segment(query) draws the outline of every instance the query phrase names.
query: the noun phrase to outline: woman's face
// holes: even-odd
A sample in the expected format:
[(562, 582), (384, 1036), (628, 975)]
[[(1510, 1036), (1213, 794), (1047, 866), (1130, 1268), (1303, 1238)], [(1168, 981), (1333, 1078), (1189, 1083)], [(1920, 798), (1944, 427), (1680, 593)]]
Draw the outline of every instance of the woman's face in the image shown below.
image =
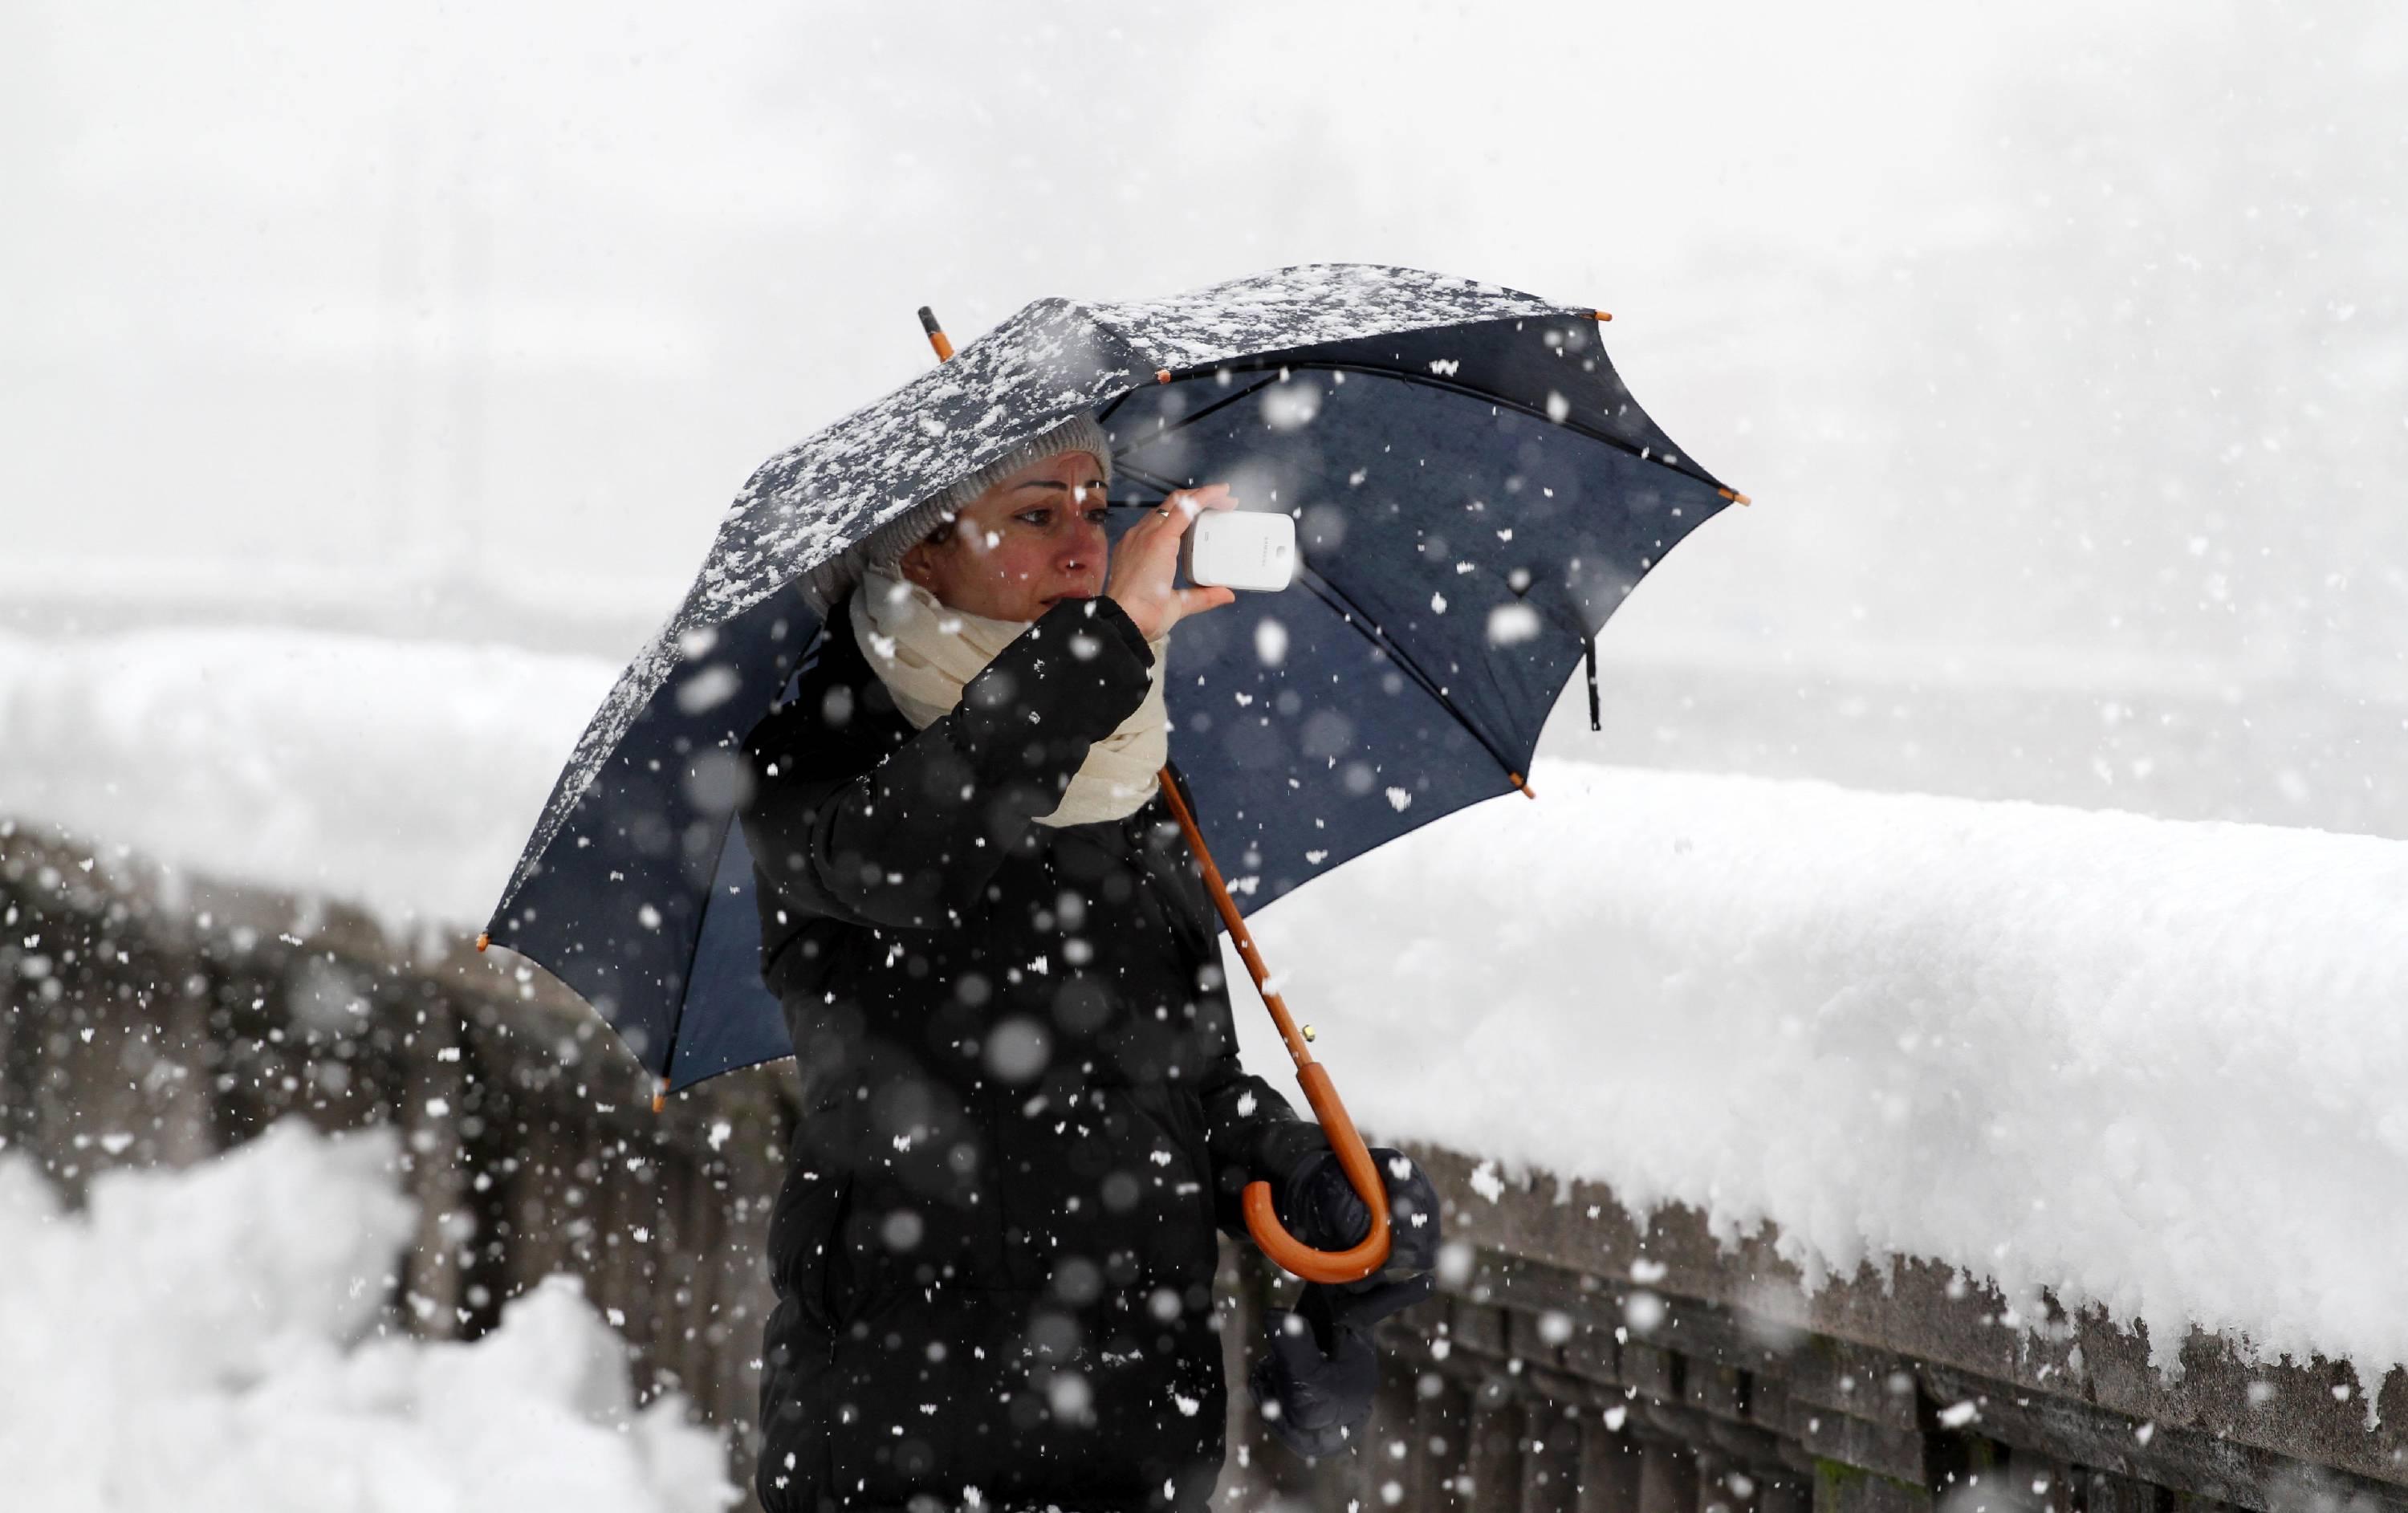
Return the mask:
[(1096, 597), (1106, 584), (1105, 485), (1099, 462), (1085, 451), (1056, 453), (1011, 474), (962, 508), (941, 540), (923, 540), (904, 554), (897, 565), (902, 576), (926, 589), (947, 607), (998, 620), (1031, 622), (1063, 597)]

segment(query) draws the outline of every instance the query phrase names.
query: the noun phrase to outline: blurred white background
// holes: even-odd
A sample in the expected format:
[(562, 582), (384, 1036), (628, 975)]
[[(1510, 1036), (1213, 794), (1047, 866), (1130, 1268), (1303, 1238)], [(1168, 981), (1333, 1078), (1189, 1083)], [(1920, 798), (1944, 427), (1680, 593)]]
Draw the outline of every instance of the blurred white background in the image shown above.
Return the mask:
[(911, 312), (929, 302), (963, 342), (1032, 297), (1141, 298), (1298, 261), (1355, 260), (1423, 265), (1610, 309), (1615, 362), (1671, 435), (1756, 504), (1713, 521), (1650, 578), (1604, 636), (1606, 732), (1591, 735), (1577, 678), (1547, 752), (2408, 835), (2408, 519), (2394, 492), (2408, 473), (2408, 12), (2391, 4), (2040, 6), (143, 6), (23, 0), (0, 11), (0, 628), (40, 638), (148, 621), (284, 622), (625, 657), (675, 603), (738, 484), (765, 457), (910, 377), (929, 360)]

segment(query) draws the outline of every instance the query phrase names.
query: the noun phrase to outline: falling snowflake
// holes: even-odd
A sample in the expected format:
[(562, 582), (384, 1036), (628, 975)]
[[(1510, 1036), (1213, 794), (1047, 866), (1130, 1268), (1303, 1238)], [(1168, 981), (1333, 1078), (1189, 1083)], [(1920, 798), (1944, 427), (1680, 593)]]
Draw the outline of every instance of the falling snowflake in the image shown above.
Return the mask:
[(1536, 610), (1526, 603), (1515, 602), (1497, 606), (1489, 614), (1486, 628), (1487, 640), (1493, 645), (1505, 646), (1529, 640), (1537, 636), (1541, 629), (1541, 621)]
[(674, 699), (679, 710), (689, 715), (699, 714), (724, 703), (738, 692), (741, 680), (735, 669), (723, 663), (707, 665), (681, 681), (675, 690)]
[(1495, 1161), (1483, 1161), (1471, 1173), (1469, 1179), (1474, 1192), (1493, 1204), (1498, 1201), (1505, 1188)]
[(1258, 659), (1266, 667), (1278, 667), (1283, 663), (1289, 644), (1289, 635), (1283, 624), (1274, 618), (1266, 617), (1257, 622), (1254, 633), (1254, 648)]
[(1318, 416), (1322, 402), (1322, 393), (1317, 385), (1304, 380), (1277, 384), (1263, 393), (1261, 404), (1265, 424), (1274, 432), (1294, 431), (1309, 424)]
[(1652, 1292), (1641, 1291), (1632, 1292), (1626, 1302), (1624, 1311), (1626, 1322), (1631, 1331), (1642, 1335), (1649, 1334), (1663, 1323), (1668, 1309), (1663, 1299)]

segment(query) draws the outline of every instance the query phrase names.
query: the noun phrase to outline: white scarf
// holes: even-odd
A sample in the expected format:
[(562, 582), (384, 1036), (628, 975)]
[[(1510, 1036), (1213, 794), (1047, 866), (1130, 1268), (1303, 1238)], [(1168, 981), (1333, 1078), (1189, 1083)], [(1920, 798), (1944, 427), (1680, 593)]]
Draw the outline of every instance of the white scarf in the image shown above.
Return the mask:
[[(919, 729), (959, 706), (966, 685), (1032, 622), (993, 619), (944, 607), (925, 588), (872, 564), (851, 597), (850, 622), (866, 659), (885, 683), (898, 709)], [(1151, 800), (1158, 786), (1157, 775), (1167, 759), (1167, 713), (1163, 691), (1168, 633), (1147, 643), (1154, 655), (1149, 689), (1139, 707), (1112, 732), (1092, 746), (1055, 809), (1037, 821), (1055, 827), (1125, 818)]]

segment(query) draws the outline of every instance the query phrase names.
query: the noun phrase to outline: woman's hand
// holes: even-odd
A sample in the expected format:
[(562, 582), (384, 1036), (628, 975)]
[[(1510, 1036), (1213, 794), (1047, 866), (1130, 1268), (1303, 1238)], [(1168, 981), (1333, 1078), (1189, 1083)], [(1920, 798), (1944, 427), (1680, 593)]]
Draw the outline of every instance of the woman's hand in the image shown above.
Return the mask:
[[(1326, 1146), (1299, 1161), (1274, 1190), (1275, 1211), (1293, 1236), (1318, 1249), (1340, 1251), (1363, 1241), (1370, 1231), (1370, 1214), (1334, 1152)], [(1442, 1207), (1432, 1183), (1412, 1160), (1395, 1149), (1372, 1147), (1368, 1149), (1385, 1187), (1390, 1212), (1391, 1252), (1379, 1272), (1341, 1288), (1350, 1292), (1435, 1271), (1441, 1244)]]
[(1226, 485), (1217, 484), (1174, 493), (1122, 535), (1115, 547), (1105, 594), (1116, 601), (1149, 641), (1160, 637), (1183, 617), (1234, 602), (1236, 592), (1225, 586), (1174, 588), (1181, 539), (1203, 509), (1235, 509), (1236, 501)]

